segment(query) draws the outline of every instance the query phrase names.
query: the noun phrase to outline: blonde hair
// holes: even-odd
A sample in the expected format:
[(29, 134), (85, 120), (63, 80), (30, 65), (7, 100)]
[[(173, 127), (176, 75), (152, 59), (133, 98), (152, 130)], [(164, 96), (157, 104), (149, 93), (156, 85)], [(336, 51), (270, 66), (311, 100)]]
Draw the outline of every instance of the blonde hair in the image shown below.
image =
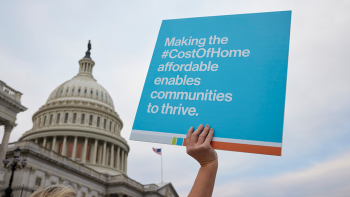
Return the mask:
[(38, 189), (32, 194), (31, 193), (30, 197), (76, 197), (76, 192), (72, 189), (69, 187), (62, 185), (52, 185), (50, 186), (42, 187)]

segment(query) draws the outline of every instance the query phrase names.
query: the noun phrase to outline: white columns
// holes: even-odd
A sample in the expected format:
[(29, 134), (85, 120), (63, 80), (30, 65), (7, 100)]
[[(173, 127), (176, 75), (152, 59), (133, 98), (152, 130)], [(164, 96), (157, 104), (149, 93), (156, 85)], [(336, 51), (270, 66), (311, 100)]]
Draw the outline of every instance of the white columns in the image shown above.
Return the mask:
[(111, 149), (110, 162), (110, 167), (113, 168), (114, 162), (114, 144), (112, 144)]
[(117, 149), (116, 160), (116, 168), (119, 169), (120, 169), (120, 148), (119, 145)]
[(5, 159), (7, 151), (9, 139), (10, 135), (12, 130), (15, 125), (16, 124), (5, 124), (5, 131), (3, 136), (2, 143), (0, 147), (0, 162), (1, 162)]
[(56, 141), (56, 136), (53, 137), (52, 148), (50, 148), (54, 151), (55, 151)]
[(102, 165), (106, 165), (106, 161), (105, 163), (106, 159), (106, 141), (104, 141), (103, 154)]
[(124, 171), (124, 151), (122, 148), (121, 152), (122, 150), (121, 155), (122, 153), (121, 158), (121, 169), (120, 167), (121, 171)]
[(125, 159), (124, 170), (126, 174), (127, 172), (127, 152), (125, 152)]
[(82, 157), (82, 163), (85, 163), (86, 161), (87, 147), (88, 142), (88, 138), (86, 136), (85, 139), (83, 150), (82, 153), (83, 154)]
[(109, 156), (110, 158), (109, 152), (109, 148), (107, 145), (106, 152), (105, 165), (108, 166), (109, 166), (108, 161)]
[(117, 168), (117, 164), (118, 166), (117, 162), (118, 154), (114, 151), (116, 156), (114, 156), (114, 162), (113, 160), (114, 163), (113, 168)]
[(72, 160), (76, 160), (76, 156), (77, 142), (77, 136), (75, 136), (73, 145), (72, 156)]
[(31, 170), (29, 174), (29, 177), (27, 185), (29, 187), (33, 187), (35, 183), (35, 175), (34, 175), (37, 169), (33, 167), (31, 167)]
[(48, 186), (51, 185), (50, 180), (51, 174), (46, 172), (45, 175), (44, 186)]
[(27, 167), (23, 169), (23, 172), (22, 177), (20, 183), (20, 185), (24, 185), (23, 184), (28, 186), (28, 183), (30, 179), (31, 169), (30, 167)]
[(67, 144), (66, 146), (67, 142), (67, 136), (64, 136), (64, 138), (63, 142), (61, 155), (66, 156), (67, 154), (66, 155), (67, 150), (66, 152), (67, 147), (66, 149)]
[(100, 164), (101, 166), (102, 162), (102, 146), (99, 146), (98, 156), (98, 160), (97, 164)]
[(45, 147), (47, 142), (47, 137), (44, 137), (43, 141), (43, 145), (41, 146)]
[(95, 164), (96, 162), (97, 151), (98, 141), (96, 138), (95, 141), (93, 152), (92, 164)]

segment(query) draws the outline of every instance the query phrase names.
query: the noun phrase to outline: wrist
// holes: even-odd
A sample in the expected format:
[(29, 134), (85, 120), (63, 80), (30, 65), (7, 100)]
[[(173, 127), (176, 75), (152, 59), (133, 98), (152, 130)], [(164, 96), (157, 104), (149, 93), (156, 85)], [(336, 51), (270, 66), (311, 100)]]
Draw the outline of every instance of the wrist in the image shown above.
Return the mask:
[(215, 160), (201, 164), (200, 163), (201, 167), (202, 168), (218, 168), (218, 158), (215, 159)]

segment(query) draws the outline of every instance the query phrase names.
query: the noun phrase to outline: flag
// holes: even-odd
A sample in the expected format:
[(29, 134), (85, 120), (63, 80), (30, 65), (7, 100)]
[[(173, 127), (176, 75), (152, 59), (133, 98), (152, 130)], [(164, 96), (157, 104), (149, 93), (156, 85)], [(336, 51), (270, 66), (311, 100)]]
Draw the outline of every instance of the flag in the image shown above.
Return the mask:
[(161, 148), (156, 149), (158, 148), (153, 148), (153, 151), (158, 154), (161, 155), (162, 153), (161, 152)]

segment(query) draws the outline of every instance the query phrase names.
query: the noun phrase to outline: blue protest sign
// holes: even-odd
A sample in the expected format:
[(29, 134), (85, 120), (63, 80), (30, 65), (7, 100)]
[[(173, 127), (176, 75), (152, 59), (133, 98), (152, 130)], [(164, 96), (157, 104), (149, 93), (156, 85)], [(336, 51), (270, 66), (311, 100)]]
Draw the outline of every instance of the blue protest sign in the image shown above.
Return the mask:
[(187, 131), (192, 126), (196, 128), (199, 124), (208, 124), (215, 129), (212, 146), (217, 149), (274, 155), (281, 155), (285, 99), (291, 17), (291, 11), (235, 15), (166, 20), (162, 23), (145, 83), (134, 122), (130, 139), (134, 140), (179, 145), (184, 145)]

